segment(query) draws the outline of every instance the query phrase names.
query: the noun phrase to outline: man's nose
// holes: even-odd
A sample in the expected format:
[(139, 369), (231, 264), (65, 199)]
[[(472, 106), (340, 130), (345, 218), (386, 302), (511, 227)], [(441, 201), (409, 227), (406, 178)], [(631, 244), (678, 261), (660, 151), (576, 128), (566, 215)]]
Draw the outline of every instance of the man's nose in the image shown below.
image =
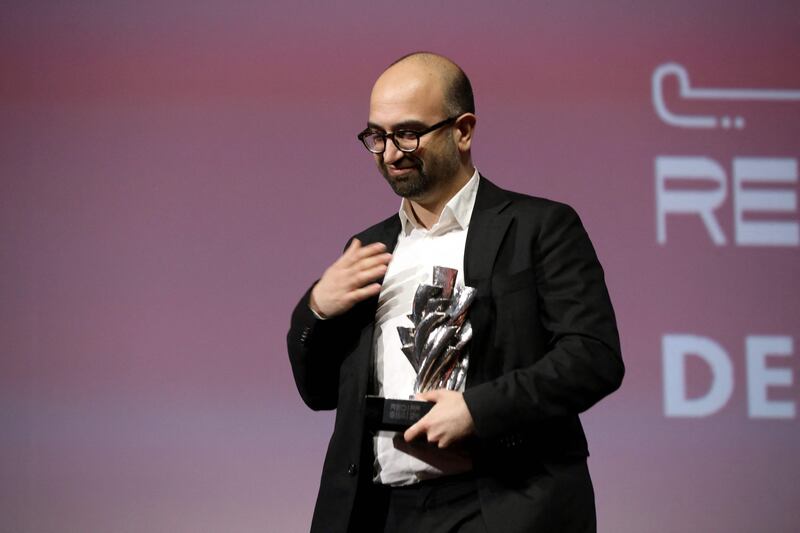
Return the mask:
[(388, 164), (392, 164), (400, 160), (404, 156), (404, 152), (400, 151), (391, 139), (386, 139), (386, 143), (385, 148), (383, 155), (384, 163)]

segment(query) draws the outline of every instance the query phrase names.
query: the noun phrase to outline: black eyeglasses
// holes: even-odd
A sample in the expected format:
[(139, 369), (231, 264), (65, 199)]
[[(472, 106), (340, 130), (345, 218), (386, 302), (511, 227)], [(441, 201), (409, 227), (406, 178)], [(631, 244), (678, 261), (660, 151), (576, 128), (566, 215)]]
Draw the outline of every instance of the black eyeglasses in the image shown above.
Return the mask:
[(454, 122), (458, 119), (458, 115), (444, 120), (420, 131), (401, 129), (389, 133), (373, 130), (368, 128), (359, 133), (357, 137), (369, 151), (375, 154), (380, 154), (385, 151), (387, 138), (391, 139), (398, 150), (407, 153), (413, 152), (418, 148), (420, 137)]

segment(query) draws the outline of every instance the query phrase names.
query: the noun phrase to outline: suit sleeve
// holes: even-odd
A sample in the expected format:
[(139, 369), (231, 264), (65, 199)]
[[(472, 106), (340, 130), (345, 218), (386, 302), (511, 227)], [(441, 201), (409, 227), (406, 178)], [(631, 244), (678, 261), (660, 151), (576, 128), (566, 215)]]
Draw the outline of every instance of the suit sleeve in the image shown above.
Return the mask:
[(509, 372), (496, 379), (467, 389), (463, 395), (475, 422), (477, 436), (483, 438), (494, 438), (509, 432), (530, 428), (532, 423), (554, 417), (578, 415), (620, 386), (624, 370), (615, 318), (604, 280), (603, 272), (591, 243), (576, 213), (565, 204), (555, 204), (544, 217), (539, 230), (527, 245), (531, 247), (539, 319), (543, 330), (550, 335), (547, 352), (541, 357), (531, 355), (532, 364)]
[[(358, 317), (364, 306), (364, 302), (360, 302), (344, 314), (324, 320), (317, 318), (310, 308), (310, 298), (315, 282), (302, 297), (292, 313), (290, 327), (287, 337), (288, 352), (296, 385), (303, 400), (312, 410), (331, 410), (337, 408), (339, 389), (339, 375), (341, 363), (347, 351), (353, 347), (359, 330), (356, 325)], [(348, 248), (354, 237), (350, 237), (343, 250)], [(356, 236), (364, 240), (364, 234)]]
[(323, 320), (318, 319), (310, 309), (309, 302), (312, 286), (304, 295), (293, 311), (290, 328), (287, 337), (288, 352), (296, 385), (303, 400), (313, 410), (331, 410), (337, 407), (339, 387), (339, 373), (342, 360), (349, 344), (353, 342), (354, 334), (358, 330), (353, 328), (352, 319), (356, 309), (334, 318)]
[(338, 391), (338, 371), (334, 366), (335, 361), (325, 355), (321, 349), (320, 337), (324, 334), (324, 323), (314, 315), (309, 306), (309, 300), (312, 287), (304, 295), (292, 313), (290, 329), (287, 335), (287, 347), (294, 377), (299, 393), (306, 404), (314, 410), (335, 409)]

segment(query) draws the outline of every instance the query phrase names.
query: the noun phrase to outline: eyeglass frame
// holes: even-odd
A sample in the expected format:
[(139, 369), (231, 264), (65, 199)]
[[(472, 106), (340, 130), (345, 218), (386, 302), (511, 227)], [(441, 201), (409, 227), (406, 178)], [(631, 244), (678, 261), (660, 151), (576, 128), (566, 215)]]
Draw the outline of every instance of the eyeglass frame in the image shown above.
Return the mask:
[[(358, 134), (357, 137), (371, 154), (384, 154), (387, 145), (386, 138), (390, 139), (397, 149), (404, 153), (411, 153), (417, 150), (419, 147), (420, 138), (425, 135), (456, 121), (461, 115), (457, 115), (443, 120), (423, 130), (419, 131), (408, 129), (399, 129), (390, 133), (382, 132), (367, 128)], [(400, 146), (394, 136), (400, 132), (408, 134), (411, 133), (415, 135), (416, 139), (416, 146), (412, 149), (405, 149)], [(380, 135), (383, 139), (384, 146), (382, 150), (378, 151), (374, 151), (367, 146), (366, 137), (375, 134)]]

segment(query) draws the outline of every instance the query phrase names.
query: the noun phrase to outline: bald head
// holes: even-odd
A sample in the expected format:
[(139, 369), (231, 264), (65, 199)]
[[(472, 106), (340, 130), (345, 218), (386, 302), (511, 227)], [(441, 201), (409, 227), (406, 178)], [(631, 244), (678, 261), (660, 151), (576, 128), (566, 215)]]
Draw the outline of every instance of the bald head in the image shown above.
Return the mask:
[(456, 116), (466, 113), (475, 113), (473, 92), (470, 81), (462, 69), (451, 60), (441, 55), (429, 52), (415, 52), (397, 59), (385, 70), (381, 77), (387, 76), (393, 79), (398, 78), (417, 76), (427, 81), (430, 89), (435, 90), (440, 99), (441, 106), (446, 116)]
[[(437, 219), (444, 205), (468, 180), (474, 173), (471, 157), (471, 142), (476, 120), (469, 81), (459, 67), (447, 58), (432, 53), (415, 53), (397, 60), (380, 75), (372, 90), (367, 131), (389, 132), (384, 138), (384, 151), (373, 154), (378, 168), (397, 194), (410, 200), (421, 212), (414, 212), (427, 227), (422, 211)], [(409, 151), (402, 149), (397, 139), (403, 139), (407, 147), (409, 137), (417, 146)]]

